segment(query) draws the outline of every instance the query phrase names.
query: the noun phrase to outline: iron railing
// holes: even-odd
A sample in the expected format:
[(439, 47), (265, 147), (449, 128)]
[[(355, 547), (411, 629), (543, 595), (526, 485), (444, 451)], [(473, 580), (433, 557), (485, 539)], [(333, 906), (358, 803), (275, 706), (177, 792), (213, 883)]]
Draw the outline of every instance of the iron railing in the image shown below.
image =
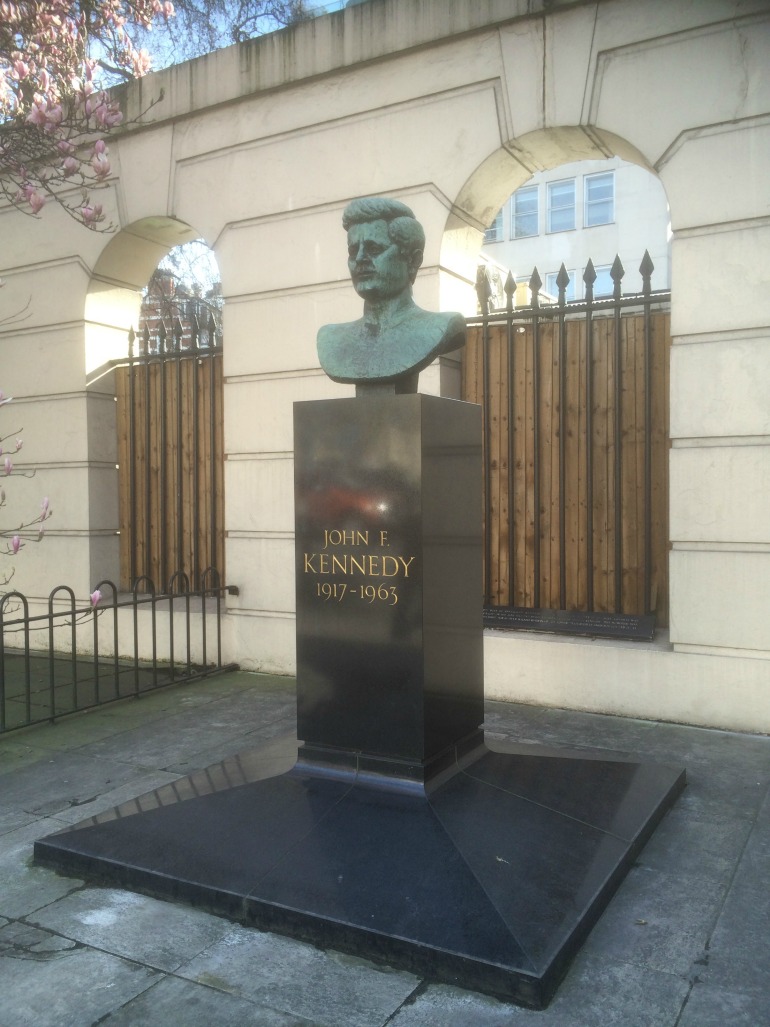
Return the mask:
[[(555, 301), (541, 294), (542, 281), (536, 268), (528, 283), (531, 298), (528, 306), (513, 308), (517, 284), (510, 272), (505, 285), (506, 307), (501, 310), (490, 309), (491, 288), (484, 268), (478, 269), (477, 290), (480, 313), (466, 322), (481, 333), (481, 382), (476, 396), (483, 408), (485, 467), (485, 604), (644, 614), (653, 612), (653, 434), (661, 428), (653, 424), (652, 314), (670, 306), (670, 291), (651, 289), (652, 261), (646, 251), (640, 266), (642, 291), (622, 296), (623, 265), (617, 256), (612, 266), (613, 295), (594, 299), (595, 270), (590, 259), (584, 273), (585, 299), (567, 302), (568, 273), (563, 263), (557, 278), (559, 293)], [(568, 364), (567, 341), (580, 333), (583, 349), (581, 377), (580, 463), (585, 488), (580, 560), (588, 570), (580, 599), (568, 594), (567, 557), (574, 539), (568, 538), (564, 503), (568, 439), (578, 431), (574, 413), (568, 410), (566, 377)], [(643, 433), (643, 537), (643, 609), (624, 610), (624, 542), (624, 456), (630, 431)], [(614, 580), (607, 596), (598, 601), (594, 589), (597, 562), (594, 548), (603, 526), (596, 523), (594, 485), (597, 454), (595, 355), (598, 346), (608, 342), (611, 352), (603, 355), (610, 378), (601, 385), (611, 393), (604, 408), (613, 422), (601, 459), (611, 456), (608, 536), (615, 553), (608, 563)], [(549, 487), (559, 496), (558, 529), (549, 523), (554, 553), (558, 548), (558, 568), (549, 571), (553, 579), (558, 572), (558, 591), (553, 586), (548, 597), (543, 596), (543, 466), (541, 381), (544, 371), (553, 375), (550, 398), (553, 410), (548, 446), (558, 451), (549, 455)], [(624, 363), (624, 326), (629, 313), (641, 315), (644, 335), (642, 380), (633, 386), (641, 408), (631, 429), (623, 404), (629, 370)], [(533, 436), (527, 452), (528, 468), (526, 484), (515, 474), (514, 427), (516, 420), (514, 377), (526, 374), (518, 364), (527, 345), (526, 401), (535, 412), (527, 414)], [(515, 570), (517, 543), (520, 551), (524, 528), (514, 520), (514, 488), (526, 488), (529, 495), (518, 503), (528, 511), (527, 537), (533, 565), (525, 600)], [(498, 464), (505, 465), (504, 496), (492, 497), (493, 479), (499, 469), (491, 455), (493, 422), (507, 422), (507, 450), (496, 454)], [(492, 411), (491, 346), (496, 347), (507, 379), (496, 396), (503, 408)], [(511, 564), (497, 573), (493, 545), (495, 531), (507, 533), (506, 558)], [(507, 523), (492, 525), (501, 505), (507, 507)], [(551, 362), (545, 367), (541, 354), (546, 333)], [(504, 590), (493, 587), (493, 576), (506, 582)], [(577, 332), (571, 332), (570, 321), (583, 320)]]
[(128, 697), (137, 697), (155, 689), (237, 669), (237, 664), (223, 662), (221, 628), (222, 602), (225, 593), (237, 593), (237, 588), (222, 586), (218, 572), (211, 567), (202, 574), (202, 587), (192, 590), (185, 573), (174, 574), (165, 590), (158, 592), (150, 579), (138, 579), (131, 593), (121, 595), (113, 581), (105, 580), (96, 585), (101, 597), (95, 606), (78, 605), (73, 589), (63, 584), (51, 590), (44, 612), (32, 614), (33, 603), (20, 592), (7, 592), (0, 601), (0, 733), (46, 721)]

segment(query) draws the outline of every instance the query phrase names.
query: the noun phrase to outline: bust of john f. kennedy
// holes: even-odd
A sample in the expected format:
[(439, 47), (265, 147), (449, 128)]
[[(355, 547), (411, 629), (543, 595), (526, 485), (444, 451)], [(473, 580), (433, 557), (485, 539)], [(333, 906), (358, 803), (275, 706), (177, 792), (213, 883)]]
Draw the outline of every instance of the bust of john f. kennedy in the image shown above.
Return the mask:
[(348, 267), (355, 290), (364, 301), (363, 317), (354, 322), (324, 325), (318, 333), (317, 346), (321, 366), (332, 380), (364, 386), (392, 385), (395, 392), (416, 392), (418, 373), (440, 354), (458, 349), (465, 343), (465, 320), (461, 314), (428, 312), (417, 306), (412, 297), (412, 286), (423, 258), (425, 234), (410, 208), (397, 200), (375, 197), (354, 200), (344, 209), (342, 223), (348, 237)]

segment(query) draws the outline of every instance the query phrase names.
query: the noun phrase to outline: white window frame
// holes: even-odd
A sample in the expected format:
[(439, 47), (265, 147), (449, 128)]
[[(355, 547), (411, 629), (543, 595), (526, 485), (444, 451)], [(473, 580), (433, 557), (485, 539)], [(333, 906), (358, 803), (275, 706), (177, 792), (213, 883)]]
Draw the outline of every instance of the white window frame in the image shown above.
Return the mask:
[[(570, 178), (547, 183), (547, 205), (546, 209), (547, 225), (547, 234), (553, 234), (565, 231), (573, 231), (576, 227), (576, 182), (574, 178)], [(572, 198), (570, 203), (554, 204), (553, 197), (557, 187), (563, 187), (567, 185), (571, 185)], [(553, 228), (554, 216), (570, 210), (572, 211), (571, 224)]]
[[(511, 199), (511, 239), (536, 237), (539, 233), (539, 189), (537, 185), (522, 187), (514, 193)], [(530, 198), (532, 195), (535, 199), (534, 210), (517, 211), (517, 198)], [(519, 231), (520, 219), (531, 218), (534, 213), (535, 226), (533, 231)]]
[[(615, 223), (615, 175), (613, 170), (584, 176), (584, 200), (583, 223), (586, 228)], [(609, 180), (611, 186), (609, 198), (604, 197), (590, 200), (589, 195), (592, 185), (601, 179)], [(600, 215), (601, 219), (593, 219), (592, 214), (607, 204), (609, 204), (609, 217), (604, 217)]]

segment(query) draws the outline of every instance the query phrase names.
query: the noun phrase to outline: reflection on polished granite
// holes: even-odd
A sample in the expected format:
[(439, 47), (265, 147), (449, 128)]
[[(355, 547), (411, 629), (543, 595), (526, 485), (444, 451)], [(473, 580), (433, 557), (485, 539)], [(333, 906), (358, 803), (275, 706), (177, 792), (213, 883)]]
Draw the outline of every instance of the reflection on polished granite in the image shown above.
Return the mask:
[(262, 750), (239, 754), (36, 843), (36, 860), (63, 870), (195, 905), (246, 923), (394, 964), (424, 976), (495, 994), (538, 1009), (547, 1004), (578, 948), (660, 818), (684, 786), (685, 773), (676, 768), (611, 760), (539, 746), (510, 745), (480, 748), (433, 790), (392, 787), (356, 773), (317, 774), (302, 760), (294, 765), (297, 741), (287, 737)]

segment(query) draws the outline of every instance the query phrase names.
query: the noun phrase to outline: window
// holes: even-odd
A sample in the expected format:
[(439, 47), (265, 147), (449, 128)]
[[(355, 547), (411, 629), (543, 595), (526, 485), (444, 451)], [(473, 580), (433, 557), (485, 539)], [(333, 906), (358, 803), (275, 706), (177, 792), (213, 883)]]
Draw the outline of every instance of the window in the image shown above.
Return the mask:
[(614, 172), (608, 172), (584, 177), (585, 191), (584, 224), (587, 227), (612, 223), (614, 219)]
[[(545, 291), (551, 296), (558, 300), (559, 292), (559, 287), (557, 282), (558, 272), (546, 274), (545, 287)], [(575, 270), (568, 270), (569, 282), (565, 291), (565, 298), (567, 302), (576, 300), (575, 290), (576, 286)]]
[(536, 236), (539, 230), (538, 221), (538, 186), (529, 186), (518, 190), (513, 194), (512, 217), (512, 238), (518, 238)]
[(502, 241), (503, 237), (503, 212), (501, 209), (496, 216), (491, 226), (486, 230), (484, 238), (484, 243), (488, 243)]
[(611, 276), (611, 265), (595, 266), (596, 279), (594, 283), (593, 294), (594, 298), (607, 297), (612, 297), (614, 290), (614, 283)]
[(547, 187), (548, 206), (547, 213), (547, 232), (553, 232), (575, 230), (575, 180), (571, 179), (550, 183)]

